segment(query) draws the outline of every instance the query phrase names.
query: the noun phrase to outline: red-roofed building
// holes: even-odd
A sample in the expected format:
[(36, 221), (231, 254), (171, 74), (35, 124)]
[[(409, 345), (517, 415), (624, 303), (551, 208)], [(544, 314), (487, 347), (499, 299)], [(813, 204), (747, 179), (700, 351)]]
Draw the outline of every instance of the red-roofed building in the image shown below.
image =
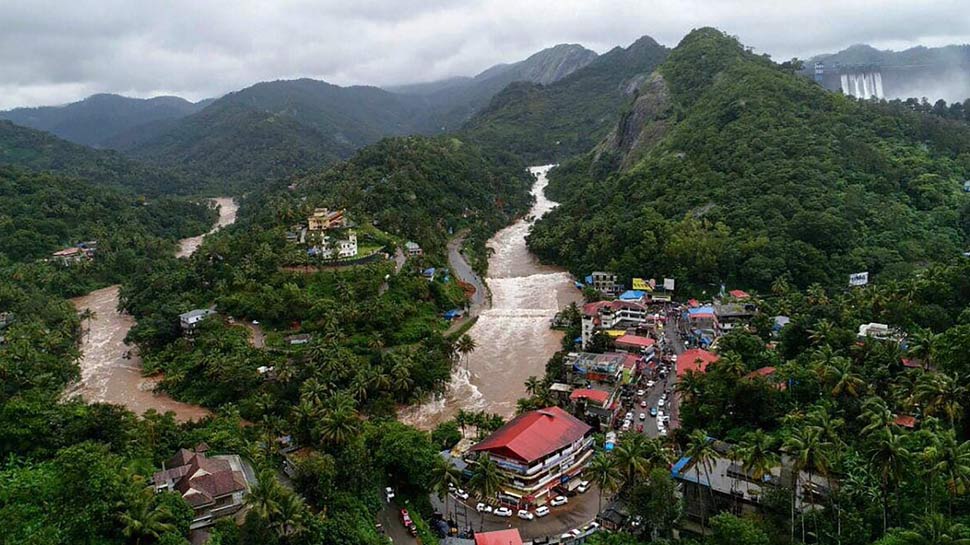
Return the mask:
[(688, 372), (705, 372), (709, 364), (716, 362), (719, 358), (717, 355), (702, 349), (692, 349), (686, 351), (678, 356), (676, 366), (676, 373), (679, 378)]
[(894, 422), (897, 425), (904, 428), (911, 429), (915, 428), (916, 424), (916, 417), (909, 415), (899, 415), (895, 417)]
[(223, 456), (210, 458), (205, 456), (208, 446), (201, 442), (194, 450), (180, 449), (167, 464), (167, 469), (155, 473), (152, 479), (156, 492), (173, 491), (180, 494), (196, 513), (191, 528), (196, 529), (213, 524), (216, 519), (233, 514), (243, 506), (244, 496), (248, 489), (248, 483), (242, 468), (242, 463), (238, 456)]
[(783, 382), (779, 382), (776, 380), (772, 380), (772, 377), (775, 377), (776, 368), (772, 366), (765, 366), (749, 373), (745, 376), (746, 379), (751, 380), (761, 377), (762, 378), (768, 379), (774, 382), (776, 389), (783, 391), (787, 389), (787, 385)]
[(603, 406), (608, 401), (611, 396), (610, 392), (601, 390), (585, 389), (575, 389), (570, 395), (570, 400), (575, 402), (576, 401), (584, 399), (590, 402)]
[(742, 290), (732, 290), (728, 292), (731, 297), (741, 300), (750, 298), (750, 295), (746, 292)]
[(620, 350), (625, 350), (640, 353), (646, 353), (654, 351), (655, 340), (651, 338), (647, 337), (629, 334), (627, 334), (620, 337), (615, 340), (615, 347)]
[(518, 529), (511, 529), (486, 532), (479, 532), (475, 534), (474, 539), (475, 545), (524, 545)]
[(521, 414), (497, 430), (487, 438), (470, 449), (469, 464), (474, 464), (480, 456), (487, 455), (498, 465), (504, 478), (498, 498), (502, 503), (518, 507), (547, 504), (552, 488), (562, 485), (568, 487), (571, 480), (578, 484), (578, 477), (591, 457), (593, 443), (590, 426), (558, 407), (551, 407)]

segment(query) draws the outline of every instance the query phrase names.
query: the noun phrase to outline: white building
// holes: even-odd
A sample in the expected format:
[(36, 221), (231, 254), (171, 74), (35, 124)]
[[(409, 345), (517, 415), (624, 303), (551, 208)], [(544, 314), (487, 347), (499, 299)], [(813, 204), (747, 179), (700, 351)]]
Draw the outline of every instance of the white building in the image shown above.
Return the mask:
[(323, 235), (322, 247), (316, 247), (311, 250), (311, 255), (317, 255), (325, 259), (343, 259), (356, 257), (358, 253), (358, 247), (356, 233), (352, 230), (348, 230), (346, 239), (337, 240), (327, 235)]
[(592, 336), (598, 331), (620, 330), (624, 332), (628, 329), (638, 327), (646, 323), (648, 314), (646, 306), (632, 301), (615, 300), (590, 303), (583, 306), (582, 327), (582, 348), (585, 349)]

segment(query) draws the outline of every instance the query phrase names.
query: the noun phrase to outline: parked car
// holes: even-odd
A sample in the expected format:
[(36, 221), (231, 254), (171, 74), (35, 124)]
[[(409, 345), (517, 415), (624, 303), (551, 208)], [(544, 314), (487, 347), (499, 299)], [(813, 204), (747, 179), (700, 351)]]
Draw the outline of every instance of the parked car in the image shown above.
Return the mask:
[(658, 411), (656, 407), (651, 407), (649, 413), (651, 417), (655, 417), (658, 415)]
[(626, 432), (630, 430), (631, 426), (631, 422), (627, 420), (628, 421), (624, 421), (622, 427), (621, 426), (621, 431)]
[(469, 494), (465, 491), (464, 490), (459, 488), (455, 491), (455, 495), (463, 500), (467, 500), (469, 498)]
[(640, 403), (640, 407), (642, 408), (646, 408), (647, 406), (648, 405), (646, 400), (642, 400)]
[(586, 480), (580, 482), (579, 486), (576, 488), (577, 492), (581, 493), (585, 493), (589, 488), (590, 484), (590, 482)]
[(658, 407), (663, 408), (665, 405), (665, 399), (661, 398), (658, 402)]
[(395, 497), (395, 493), (391, 487), (386, 487), (385, 489), (385, 493), (387, 502), (391, 502), (391, 500)]
[(658, 430), (658, 435), (661, 437), (666, 437), (668, 434), (667, 429), (665, 428)]
[(561, 496), (557, 496), (550, 501), (550, 505), (554, 507), (564, 505), (568, 503), (568, 498)]
[(480, 502), (476, 505), (476, 511), (481, 512), (488, 513), (492, 513), (493, 509), (490, 505)]
[(551, 509), (547, 506), (544, 505), (537, 508), (536, 509), (534, 513), (536, 517), (543, 517), (549, 514)]
[(644, 396), (646, 393), (646, 391), (642, 389), (641, 389), (637, 391), (636, 395), (640, 397)]
[(525, 509), (522, 509), (518, 510), (517, 515), (520, 519), (527, 520), (532, 520), (536, 517), (529, 511)]
[(492, 513), (496, 516), (503, 517), (512, 517), (512, 510), (507, 507), (503, 506), (495, 509)]
[(632, 421), (633, 419), (633, 412), (627, 412), (625, 416), (624, 420)]
[(597, 522), (593, 521), (583, 527), (583, 530), (588, 532), (589, 531), (595, 530), (599, 528), (600, 526), (601, 525)]
[(652, 380), (650, 380), (646, 383), (646, 387), (651, 388), (656, 385), (656, 381)]
[(646, 414), (642, 412), (641, 412), (638, 417), (641, 421), (646, 419)]
[(414, 524), (411, 519), (407, 510), (402, 508), (400, 512), (400, 516), (402, 524), (407, 528)]

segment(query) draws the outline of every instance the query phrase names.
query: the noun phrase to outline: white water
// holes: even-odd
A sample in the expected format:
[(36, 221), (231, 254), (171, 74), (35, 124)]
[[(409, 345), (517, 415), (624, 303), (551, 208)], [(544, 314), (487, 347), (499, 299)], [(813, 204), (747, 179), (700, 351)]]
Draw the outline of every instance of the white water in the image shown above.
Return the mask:
[(885, 98), (883, 87), (882, 77), (880, 72), (867, 72), (863, 73), (841, 74), (841, 87), (844, 94), (859, 98), (867, 99), (874, 98), (881, 99)]
[[(492, 294), (492, 307), (483, 311), (469, 333), (479, 346), (453, 374), (444, 395), (421, 405), (404, 409), (400, 416), (403, 421), (423, 429), (429, 429), (450, 418), (460, 409), (471, 411), (482, 410), (508, 417), (514, 414), (516, 401), (525, 395), (524, 382), (530, 375), (543, 376), (546, 362), (560, 347), (562, 333), (550, 329), (550, 321), (560, 309), (581, 299), (570, 275), (558, 268), (542, 264), (527, 250), (525, 238), (532, 224), (523, 219), (498, 232), (487, 244), (495, 251), (489, 259), (489, 275), (485, 280)], [(537, 199), (530, 213), (537, 219), (557, 205), (545, 197), (543, 191), (547, 183), (546, 174), (551, 166), (531, 168), (538, 178), (532, 192)]]

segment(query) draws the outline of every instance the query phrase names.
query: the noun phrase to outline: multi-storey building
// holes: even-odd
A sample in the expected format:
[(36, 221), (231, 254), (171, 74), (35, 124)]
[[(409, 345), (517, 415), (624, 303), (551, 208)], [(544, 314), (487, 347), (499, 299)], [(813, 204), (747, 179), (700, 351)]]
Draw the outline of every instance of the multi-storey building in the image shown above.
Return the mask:
[(578, 477), (589, 462), (593, 451), (592, 427), (558, 407), (550, 407), (519, 415), (470, 449), (467, 461), (471, 467), (483, 456), (491, 458), (501, 470), (503, 482), (497, 498), (501, 503), (520, 508), (526, 508), (545, 504), (558, 494), (552, 490), (558, 487), (570, 489), (579, 483)]

